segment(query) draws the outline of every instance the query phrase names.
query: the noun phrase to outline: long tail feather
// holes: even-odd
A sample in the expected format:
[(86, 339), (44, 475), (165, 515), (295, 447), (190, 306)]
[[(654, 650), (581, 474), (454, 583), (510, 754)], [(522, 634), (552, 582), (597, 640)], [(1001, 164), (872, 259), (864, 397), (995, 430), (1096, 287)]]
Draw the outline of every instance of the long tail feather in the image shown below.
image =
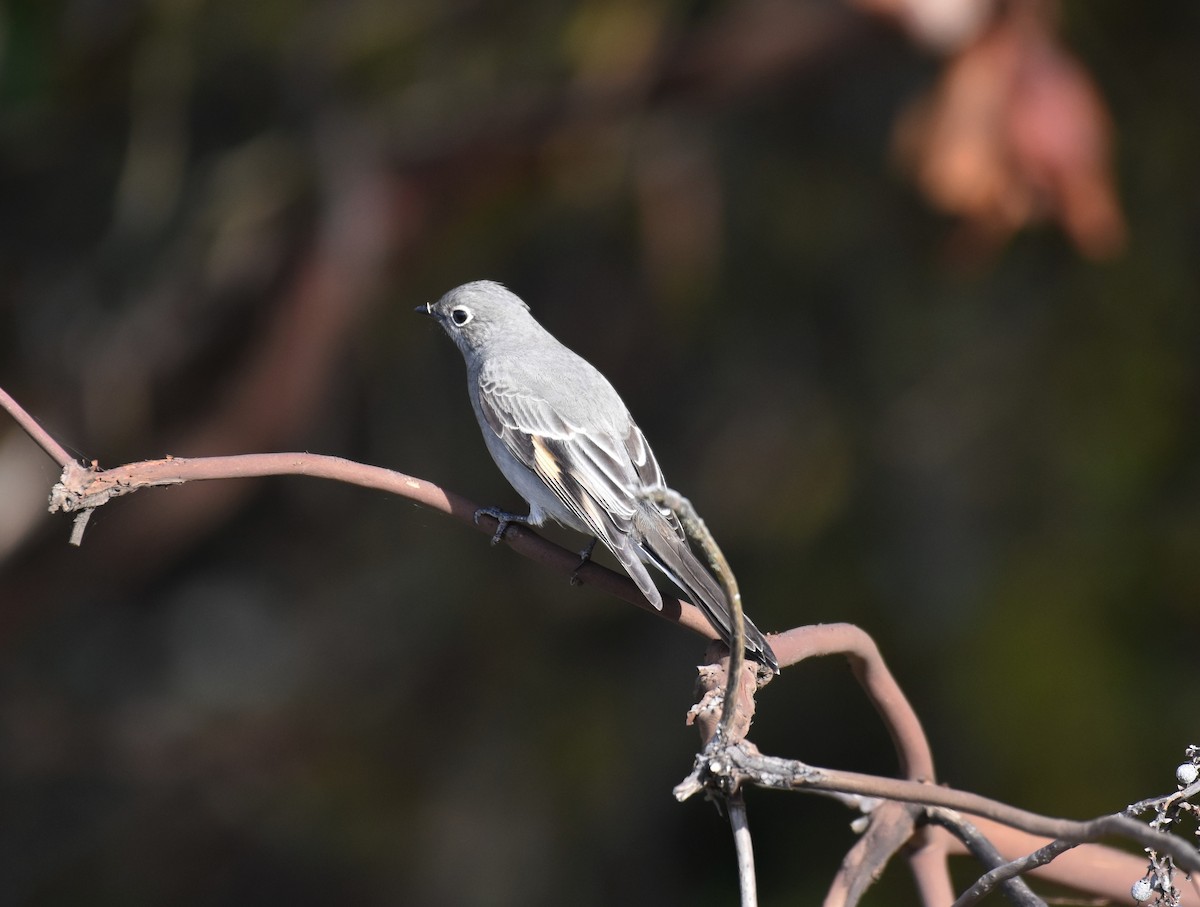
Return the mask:
[[(649, 560), (684, 592), (687, 597), (699, 607), (727, 645), (731, 644), (732, 620), (729, 605), (723, 590), (711, 573), (704, 567), (685, 540), (678, 537), (666, 520), (656, 514), (649, 521), (655, 524), (645, 528), (642, 547)], [(746, 648), (751, 655), (777, 673), (779, 669), (776, 657), (770, 645), (761, 632), (748, 618), (744, 618)]]

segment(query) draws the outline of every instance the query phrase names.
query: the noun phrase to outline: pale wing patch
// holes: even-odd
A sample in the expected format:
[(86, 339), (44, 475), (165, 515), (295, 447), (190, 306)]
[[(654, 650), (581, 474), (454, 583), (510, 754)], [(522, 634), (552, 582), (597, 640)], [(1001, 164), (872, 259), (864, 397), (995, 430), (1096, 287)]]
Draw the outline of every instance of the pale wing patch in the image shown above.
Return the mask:
[(548, 482), (557, 483), (561, 475), (561, 467), (553, 453), (548, 449), (542, 437), (534, 435), (531, 439), (534, 455), (535, 470), (545, 477)]
[[(601, 431), (592, 432), (570, 423), (542, 397), (514, 390), (511, 385), (495, 380), (494, 374), (485, 369), (479, 380), (479, 400), (484, 419), (510, 452), (541, 479), (569, 511), (575, 515), (611, 548), (630, 531), (632, 519), (641, 505), (632, 492), (639, 482), (639, 469), (630, 458), (629, 439), (612, 437)], [(654, 461), (638, 432), (634, 447), (643, 447), (639, 459)], [(657, 474), (655, 463), (651, 472)]]

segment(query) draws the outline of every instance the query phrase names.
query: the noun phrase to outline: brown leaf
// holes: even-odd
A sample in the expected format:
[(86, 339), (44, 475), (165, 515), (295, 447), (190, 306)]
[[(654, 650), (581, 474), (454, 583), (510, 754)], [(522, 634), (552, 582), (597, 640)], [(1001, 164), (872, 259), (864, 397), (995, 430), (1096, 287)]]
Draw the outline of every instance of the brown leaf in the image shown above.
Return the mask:
[(1085, 256), (1102, 259), (1117, 254), (1125, 244), (1125, 226), (1114, 188), (1110, 154), (1112, 129), (1107, 111), (1086, 70), (1050, 35), (1051, 24), (1039, 5), (1014, 5), (986, 34), (951, 61), (936, 88), (900, 121), (895, 144), (931, 203), (956, 216), (991, 248), (1020, 228), (1044, 218), (1058, 222)]

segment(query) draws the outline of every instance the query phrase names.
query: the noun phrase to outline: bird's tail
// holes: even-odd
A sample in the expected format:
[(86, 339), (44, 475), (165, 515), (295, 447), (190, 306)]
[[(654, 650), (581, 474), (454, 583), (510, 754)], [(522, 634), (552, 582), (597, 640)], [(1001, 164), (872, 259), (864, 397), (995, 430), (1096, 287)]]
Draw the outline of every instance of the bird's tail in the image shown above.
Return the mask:
[[(732, 617), (726, 595), (718, 582), (699, 560), (686, 540), (680, 537), (671, 523), (656, 510), (648, 521), (651, 525), (643, 528), (641, 548), (651, 563), (665, 574), (702, 612), (727, 645), (731, 645), (732, 631)], [(744, 617), (744, 625), (746, 648), (749, 655), (775, 672), (779, 673), (778, 661), (769, 643), (748, 617)]]

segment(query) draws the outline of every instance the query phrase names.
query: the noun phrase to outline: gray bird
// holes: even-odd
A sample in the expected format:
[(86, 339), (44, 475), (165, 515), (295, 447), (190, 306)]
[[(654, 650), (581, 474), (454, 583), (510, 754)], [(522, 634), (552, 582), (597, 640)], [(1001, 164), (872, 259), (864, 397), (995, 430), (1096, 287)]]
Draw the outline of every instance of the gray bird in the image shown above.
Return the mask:
[[(417, 307), (416, 312), (434, 316), (465, 356), (470, 399), (490, 454), (507, 480), (530, 505), (528, 517), (487, 507), (475, 515), (490, 514), (500, 522), (493, 543), (499, 540), (510, 523), (541, 525), (549, 517), (604, 544), (612, 552), (649, 602), (659, 610), (663, 600), (644, 564), (653, 564), (694, 602), (728, 645), (731, 635), (730, 609), (722, 588), (694, 554), (675, 515), (638, 495), (642, 489), (665, 485), (660, 468), (643, 435), (614, 388), (592, 365), (560, 343), (533, 318), (526, 303), (497, 282), (475, 281), (453, 289), (436, 302)], [(761, 632), (747, 619), (745, 623), (747, 650), (751, 656), (778, 673), (777, 659)]]

